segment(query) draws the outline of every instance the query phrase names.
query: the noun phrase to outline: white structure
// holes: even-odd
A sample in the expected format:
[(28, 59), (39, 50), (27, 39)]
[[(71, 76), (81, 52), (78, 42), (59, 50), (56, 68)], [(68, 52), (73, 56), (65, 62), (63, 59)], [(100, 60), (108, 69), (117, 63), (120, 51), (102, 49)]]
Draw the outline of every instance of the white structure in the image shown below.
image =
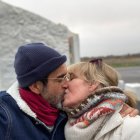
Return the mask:
[(118, 87), (122, 88), (120, 89), (125, 89), (125, 82), (123, 80), (119, 80)]
[(140, 102), (140, 83), (126, 83), (122, 80), (119, 80), (118, 88), (119, 86), (121, 89), (128, 90), (134, 92), (134, 93), (137, 97)]
[(140, 102), (140, 83), (126, 83), (125, 85), (125, 89), (128, 90), (132, 91), (133, 93), (134, 91), (134, 95), (135, 93), (137, 97)]
[(72, 64), (73, 63), (81, 61), (80, 60), (80, 56), (79, 43), (79, 36), (76, 34), (70, 37), (69, 38), (69, 45), (70, 59), (70, 63)]

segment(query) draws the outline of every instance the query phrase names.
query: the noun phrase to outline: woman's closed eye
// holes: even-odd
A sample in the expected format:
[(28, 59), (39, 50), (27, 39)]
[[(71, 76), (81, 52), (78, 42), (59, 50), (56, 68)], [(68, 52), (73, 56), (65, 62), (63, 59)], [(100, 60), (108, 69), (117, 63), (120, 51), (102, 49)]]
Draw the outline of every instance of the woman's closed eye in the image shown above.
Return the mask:
[(79, 78), (73, 73), (69, 73), (70, 75), (70, 81), (74, 79)]

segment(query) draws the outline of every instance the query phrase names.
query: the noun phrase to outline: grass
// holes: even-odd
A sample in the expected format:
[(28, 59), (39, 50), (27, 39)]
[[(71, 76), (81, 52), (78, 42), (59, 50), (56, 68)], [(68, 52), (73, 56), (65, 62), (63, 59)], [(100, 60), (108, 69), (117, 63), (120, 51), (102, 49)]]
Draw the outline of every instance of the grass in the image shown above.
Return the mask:
[(108, 59), (103, 60), (108, 64), (114, 67), (129, 67), (140, 66), (140, 58), (112, 58)]
[[(118, 56), (113, 56), (101, 57), (99, 58), (103, 58), (103, 61), (110, 65), (114, 67), (131, 67), (140, 66), (140, 54), (138, 55), (132, 55)], [(87, 58), (81, 58), (81, 61), (88, 61), (94, 58), (90, 58), (86, 57)]]

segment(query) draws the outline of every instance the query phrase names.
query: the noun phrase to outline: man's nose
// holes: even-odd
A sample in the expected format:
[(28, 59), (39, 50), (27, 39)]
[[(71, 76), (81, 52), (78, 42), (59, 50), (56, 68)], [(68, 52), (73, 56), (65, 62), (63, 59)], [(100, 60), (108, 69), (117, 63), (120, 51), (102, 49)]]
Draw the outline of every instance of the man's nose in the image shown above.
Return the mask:
[(67, 88), (68, 86), (68, 82), (70, 82), (65, 80), (62, 85), (63, 88)]

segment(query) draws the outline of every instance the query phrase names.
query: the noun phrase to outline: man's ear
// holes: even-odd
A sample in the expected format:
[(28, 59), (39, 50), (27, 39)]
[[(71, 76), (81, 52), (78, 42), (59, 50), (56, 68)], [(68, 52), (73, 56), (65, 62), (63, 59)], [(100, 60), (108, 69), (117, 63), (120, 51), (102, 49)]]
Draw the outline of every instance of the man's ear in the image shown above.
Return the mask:
[(97, 83), (91, 83), (89, 89), (90, 93), (91, 92), (95, 91), (98, 87), (99, 86), (99, 82), (95, 82)]
[(36, 82), (29, 86), (29, 89), (33, 92), (37, 94), (40, 94), (43, 89), (43, 83), (39, 81)]

